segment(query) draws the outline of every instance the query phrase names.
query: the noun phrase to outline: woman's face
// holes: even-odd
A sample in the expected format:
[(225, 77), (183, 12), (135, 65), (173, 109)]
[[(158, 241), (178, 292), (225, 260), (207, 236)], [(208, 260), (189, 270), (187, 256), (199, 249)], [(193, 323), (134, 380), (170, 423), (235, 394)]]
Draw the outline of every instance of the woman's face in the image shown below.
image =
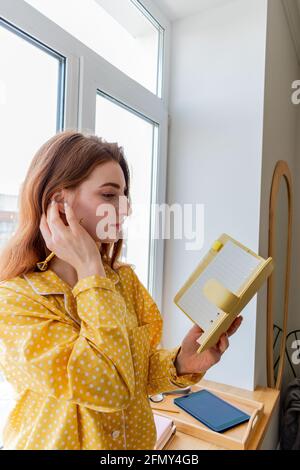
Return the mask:
[(86, 180), (79, 185), (75, 190), (63, 190), (64, 197), (72, 207), (76, 216), (78, 221), (82, 220), (81, 224), (96, 242), (102, 241), (106, 243), (114, 242), (122, 237), (122, 224), (125, 218), (128, 214), (127, 196), (124, 195), (126, 188), (126, 181), (121, 167), (116, 161), (109, 161), (97, 166)]

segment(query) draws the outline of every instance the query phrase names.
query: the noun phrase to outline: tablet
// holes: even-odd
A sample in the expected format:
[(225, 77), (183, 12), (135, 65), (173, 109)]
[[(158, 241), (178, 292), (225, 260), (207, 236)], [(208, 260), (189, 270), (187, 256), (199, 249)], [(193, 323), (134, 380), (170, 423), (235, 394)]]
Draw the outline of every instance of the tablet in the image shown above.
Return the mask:
[(237, 425), (249, 420), (250, 416), (207, 390), (204, 389), (185, 396), (176, 398), (174, 399), (174, 403), (188, 413), (211, 429), (217, 432), (223, 432)]

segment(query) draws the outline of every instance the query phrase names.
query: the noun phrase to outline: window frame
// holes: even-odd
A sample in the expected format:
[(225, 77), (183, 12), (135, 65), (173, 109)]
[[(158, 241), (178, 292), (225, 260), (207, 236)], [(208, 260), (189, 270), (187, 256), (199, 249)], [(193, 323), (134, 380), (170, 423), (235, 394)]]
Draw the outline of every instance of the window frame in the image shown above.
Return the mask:
[(44, 52), (58, 61), (59, 65), (58, 79), (57, 102), (56, 131), (57, 132), (63, 129), (64, 124), (65, 102), (65, 89), (66, 67), (66, 61), (65, 57), (56, 52), (49, 47), (44, 45), (39, 41), (6, 20), (0, 16), (0, 26), (4, 28), (11, 33), (14, 34), (28, 43)]
[[(144, 116), (157, 124), (157, 157), (156, 174), (151, 176), (154, 181), (153, 190), (152, 205), (160, 205), (166, 203), (167, 150), (169, 117), (168, 109), (171, 24), (151, 0), (134, 0), (133, 4), (140, 4), (159, 24), (164, 31), (163, 40), (163, 53), (159, 54), (161, 63), (161, 93), (156, 95), (128, 76), (103, 58), (23, 0), (1, 0), (0, 18), (36, 40), (41, 44), (65, 58), (65, 83), (63, 129), (75, 129), (86, 132), (95, 132), (96, 99), (98, 90)], [(164, 239), (151, 239), (151, 251), (149, 273), (149, 283), (147, 287), (161, 311), (162, 308), (163, 282)], [(152, 222), (151, 234), (162, 232), (154, 227)]]

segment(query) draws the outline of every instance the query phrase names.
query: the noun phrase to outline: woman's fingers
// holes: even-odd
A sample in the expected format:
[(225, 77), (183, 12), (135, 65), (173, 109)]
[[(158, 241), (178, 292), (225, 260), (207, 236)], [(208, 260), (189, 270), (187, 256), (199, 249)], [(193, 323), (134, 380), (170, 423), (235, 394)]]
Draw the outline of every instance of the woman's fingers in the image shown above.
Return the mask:
[(66, 200), (64, 204), (65, 209), (65, 213), (67, 221), (69, 225), (69, 226), (73, 232), (76, 232), (80, 226), (80, 225), (75, 216), (74, 212), (72, 208), (68, 203)]
[(198, 338), (203, 334), (203, 330), (199, 325), (195, 324), (194, 324), (192, 328), (190, 330), (188, 334), (189, 336), (189, 340), (193, 341), (197, 341)]
[(59, 212), (57, 204), (55, 200), (53, 200), (50, 205), (48, 213), (48, 223), (50, 230), (52, 234), (60, 234), (62, 235), (66, 230), (66, 228), (59, 214)]
[(219, 341), (219, 349), (222, 355), (225, 351), (229, 346), (229, 343), (228, 336), (226, 333), (222, 335)]
[(226, 333), (223, 333), (219, 339), (218, 343), (216, 344), (214, 348), (216, 349), (218, 353), (223, 354), (229, 346), (229, 336), (230, 336), (236, 332), (242, 322), (243, 318), (242, 316), (238, 316), (234, 321)]
[(234, 334), (237, 331), (241, 324), (243, 320), (243, 318), (242, 316), (238, 316), (231, 325), (227, 331), (228, 336), (230, 336)]

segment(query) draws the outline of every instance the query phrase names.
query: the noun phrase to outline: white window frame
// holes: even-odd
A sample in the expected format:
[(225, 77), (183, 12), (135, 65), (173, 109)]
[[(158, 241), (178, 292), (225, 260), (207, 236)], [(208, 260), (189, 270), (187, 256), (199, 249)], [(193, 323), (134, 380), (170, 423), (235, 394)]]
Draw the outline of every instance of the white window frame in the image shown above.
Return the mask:
[[(170, 48), (171, 24), (151, 0), (137, 0), (156, 20), (164, 30), (164, 52), (162, 58), (161, 68), (162, 72), (161, 97), (157, 96), (121, 71), (63, 29), (23, 0), (1, 0), (0, 11), (0, 17), (38, 41), (66, 58), (64, 116), (64, 129), (71, 128), (95, 133), (96, 99), (97, 90), (103, 92), (154, 122), (158, 125), (157, 138), (157, 165), (154, 177), (155, 184), (152, 204), (164, 204), (166, 200), (166, 180), (167, 158), (169, 74)], [(164, 239), (151, 239), (150, 274), (148, 287), (160, 310), (162, 310)], [(156, 233), (152, 218), (151, 234)]]

